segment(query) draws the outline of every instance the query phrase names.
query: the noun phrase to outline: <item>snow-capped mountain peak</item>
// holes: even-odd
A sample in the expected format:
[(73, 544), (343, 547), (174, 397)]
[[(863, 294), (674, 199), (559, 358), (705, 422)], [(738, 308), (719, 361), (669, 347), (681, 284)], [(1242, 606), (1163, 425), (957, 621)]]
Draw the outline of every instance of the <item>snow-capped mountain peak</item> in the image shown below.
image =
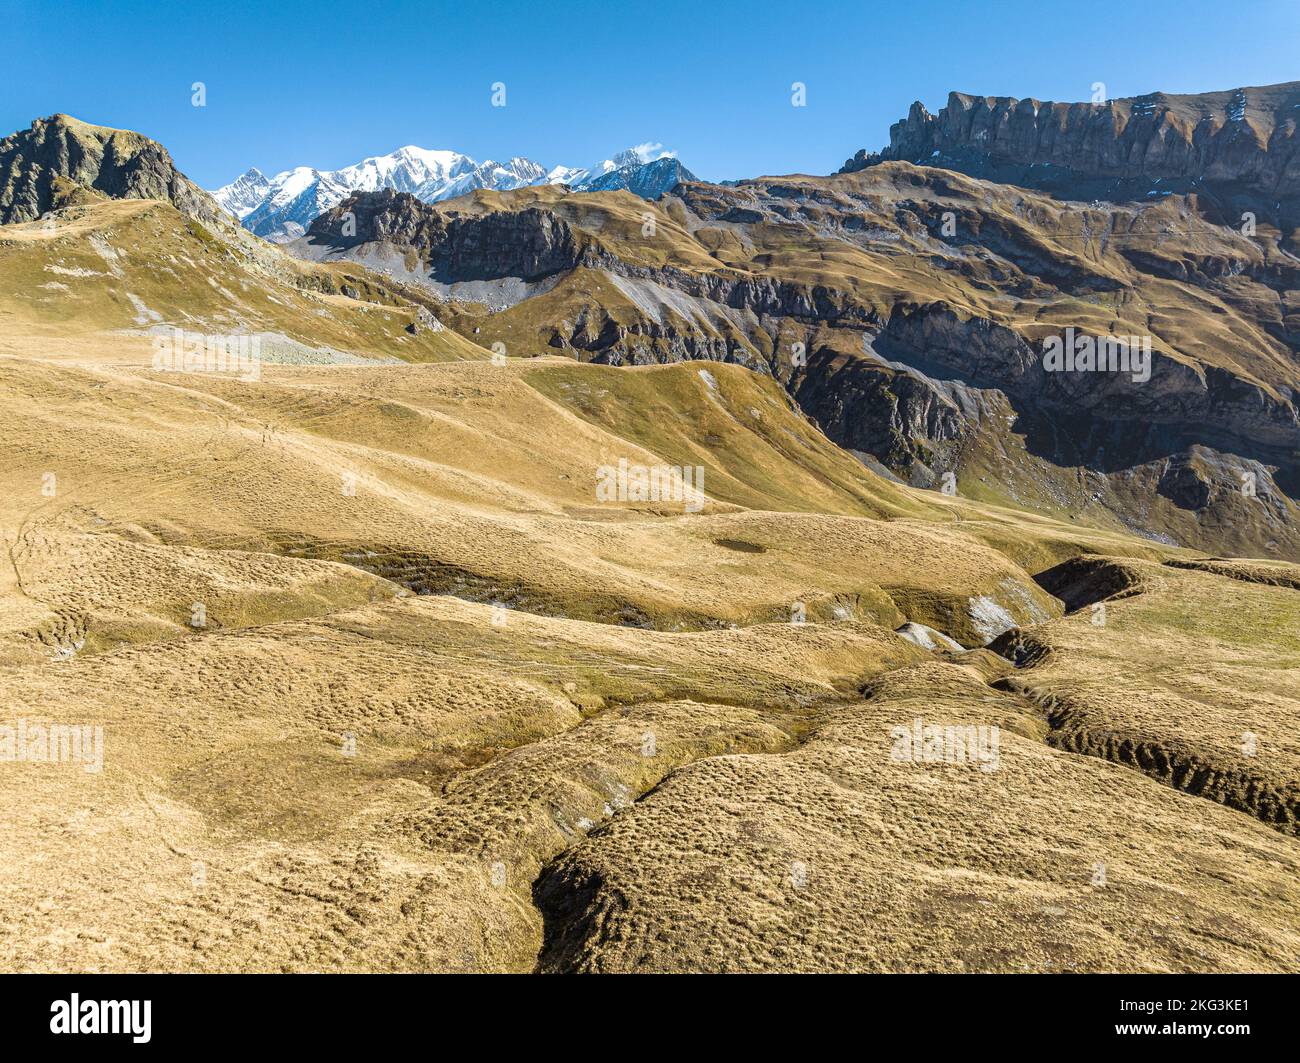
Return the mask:
[(548, 176), (547, 183), (564, 183), (576, 188), (587, 187), (608, 174), (647, 165), (660, 159), (675, 157), (675, 152), (664, 151), (662, 143), (647, 142), (623, 150), (608, 158), (580, 168), (556, 167)]
[(316, 216), (339, 203), (354, 191), (376, 191), (387, 188), (408, 192), (427, 202), (446, 200), (481, 189), (502, 191), (539, 184), (565, 184), (579, 190), (627, 189), (639, 194), (660, 195), (680, 179), (693, 179), (693, 175), (674, 163), (670, 169), (659, 164), (674, 157), (658, 143), (648, 142), (627, 149), (585, 168), (558, 166), (548, 169), (526, 157), (512, 157), (506, 164), (489, 159), (481, 163), (462, 153), (407, 145), (385, 155), (369, 157), (356, 164), (332, 171), (300, 166), (267, 178), (255, 168), (213, 193), (218, 203), (251, 231), (272, 240), (290, 240), (301, 234)]
[(235, 180), (212, 193), (219, 205), (229, 213), (241, 220), (259, 205), (270, 191), (271, 183), (257, 168), (251, 168)]
[(574, 184), (588, 173), (587, 168), (575, 168), (560, 165), (553, 168), (545, 174), (545, 184)]
[(648, 142), (627, 149), (616, 154), (612, 161), (614, 169), (643, 165), (665, 158), (676, 157), (674, 152), (664, 150), (662, 144), (655, 142)]
[(411, 192), (434, 181), (446, 181), (473, 169), (476, 164), (470, 157), (454, 151), (424, 149), (414, 146), (406, 146), (386, 155), (367, 158), (360, 163), (334, 172), (330, 176), (338, 182), (348, 185), (350, 190), (372, 191), (388, 188)]

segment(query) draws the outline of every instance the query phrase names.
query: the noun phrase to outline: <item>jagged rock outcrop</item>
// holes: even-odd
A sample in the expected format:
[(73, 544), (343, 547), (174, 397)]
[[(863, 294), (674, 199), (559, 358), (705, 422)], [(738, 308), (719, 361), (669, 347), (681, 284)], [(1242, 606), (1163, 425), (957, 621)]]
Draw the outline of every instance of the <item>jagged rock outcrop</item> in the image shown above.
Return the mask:
[(223, 216), (213, 199), (178, 170), (166, 148), (138, 133), (91, 125), (61, 113), (34, 121), (29, 129), (19, 131), (0, 141), (0, 224), (35, 220), (61, 205), (68, 183), (113, 198), (166, 200), (193, 218), (221, 225)]
[(919, 101), (913, 104), (907, 117), (890, 128), (890, 144), (879, 153), (859, 151), (840, 172), (853, 172), (882, 161), (903, 161), (936, 166), (1079, 198), (1142, 198), (1154, 192), (1181, 192), (1208, 186), (1250, 194), (1268, 204), (1300, 198), (1300, 140), (1295, 133), (1300, 107), (1300, 82), (1193, 95), (1152, 94), (1100, 103), (1062, 103), (950, 93), (946, 106), (933, 115)]
[(578, 266), (595, 244), (551, 212), (532, 208), (516, 212), (492, 212), (473, 216), (456, 214), (422, 202), (412, 194), (386, 189), (376, 192), (357, 192), (313, 221), (309, 235), (315, 244), (341, 249), (378, 245), (401, 249), (417, 258), (434, 277), (461, 281), (513, 275), (527, 280)]

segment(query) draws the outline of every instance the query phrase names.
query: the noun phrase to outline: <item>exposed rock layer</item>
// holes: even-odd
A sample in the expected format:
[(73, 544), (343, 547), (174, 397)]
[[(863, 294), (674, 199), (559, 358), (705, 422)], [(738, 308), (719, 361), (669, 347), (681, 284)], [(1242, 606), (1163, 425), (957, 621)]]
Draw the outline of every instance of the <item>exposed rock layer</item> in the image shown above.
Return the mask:
[(32, 126), (0, 140), (0, 224), (35, 220), (61, 205), (61, 199), (72, 185), (114, 198), (166, 200), (191, 217), (215, 223), (223, 216), (210, 196), (183, 175), (176, 167), (165, 147), (137, 133), (91, 125), (61, 113), (33, 122)]
[[(765, 178), (729, 187), (684, 183), (658, 202), (651, 234), (643, 226), (644, 204), (627, 197), (529, 191), (428, 205), (400, 193), (359, 194), (317, 220), (300, 253), (400, 263), (403, 274), (451, 297), (448, 322), (479, 342), (502, 342), (511, 353), (562, 353), (610, 364), (643, 364), (694, 358), (733, 361), (777, 376), (831, 437), (918, 486), (939, 486), (951, 472), (971, 490), (1023, 505), (1113, 522), (1168, 542), (1268, 555), (1300, 552), (1295, 499), (1300, 427), (1293, 391), (1300, 320), (1292, 309), (1300, 265), (1274, 230), (1255, 239), (1209, 221), (1201, 196), (1172, 196), (1138, 207), (1062, 204), (1042, 195), (901, 162), (825, 179)], [(1042, 343), (1068, 329), (1101, 336), (1146, 336), (1151, 354), (1146, 372), (1047, 372)]]
[(946, 106), (933, 115), (918, 100), (905, 118), (891, 127), (889, 145), (878, 154), (862, 150), (846, 162), (842, 172), (854, 172), (881, 161), (895, 160), (934, 165), (1085, 198), (1100, 194), (1141, 197), (1154, 190), (1183, 191), (1205, 186), (1236, 190), (1258, 197), (1265, 207), (1300, 196), (1300, 142), (1296, 136), (1296, 117), (1300, 107), (1300, 82), (1193, 95), (1152, 94), (1097, 103), (1062, 103), (950, 93)]

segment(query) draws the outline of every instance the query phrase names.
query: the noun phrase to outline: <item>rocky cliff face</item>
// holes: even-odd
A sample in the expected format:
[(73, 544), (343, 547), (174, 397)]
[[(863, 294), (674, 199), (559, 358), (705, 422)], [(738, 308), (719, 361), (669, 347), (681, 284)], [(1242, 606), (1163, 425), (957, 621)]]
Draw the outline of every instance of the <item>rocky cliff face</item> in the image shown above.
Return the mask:
[[(1253, 553), (1300, 553), (1295, 504), (1300, 423), (1294, 399), (1296, 318), (1285, 310), (1298, 263), (1275, 243), (1251, 241), (1226, 227), (1206, 236), (1195, 195), (1129, 208), (1057, 203), (1048, 197), (901, 162), (831, 179), (766, 179), (731, 187), (685, 184), (660, 203), (660, 226), (653, 237), (619, 220), (620, 203), (591, 197), (514, 202), (507, 195), (452, 214), (393, 198), (356, 200), (357, 246), (418, 249), (419, 270), (454, 298), (474, 297), (467, 285), (511, 276), (527, 282), (501, 303), (455, 322), (478, 341), (502, 339), (514, 353), (529, 334), (545, 350), (618, 365), (700, 358), (735, 361), (777, 376), (833, 439), (919, 486), (937, 486), (947, 471), (984, 496), (1114, 522), (1159, 539)], [(1149, 374), (1044, 372), (1043, 339), (1071, 327), (1106, 335), (1150, 335)], [(338, 214), (319, 220), (312, 238), (338, 242)], [(1187, 305), (1167, 306), (1171, 278), (1179, 278)]]
[[(555, 189), (480, 194), (455, 203), (430, 205), (393, 193), (360, 195), (319, 218), (298, 250), (313, 257), (351, 257), (425, 284), (447, 300), (447, 324), (481, 344), (503, 343), (511, 354), (559, 354), (616, 365), (704, 359), (733, 361), (776, 376), (832, 439), (916, 486), (941, 486), (952, 473), (963, 493), (1137, 531), (1163, 541), (1234, 553), (1300, 558), (1300, 415), (1296, 403), (1300, 340), (1300, 261), (1275, 229), (1250, 237), (1222, 221), (1207, 186), (1127, 205), (1075, 201), (934, 167), (884, 161), (835, 178), (767, 178), (726, 186), (684, 182), (651, 206), (622, 192), (580, 196)], [(1139, 337), (1151, 347), (1143, 373), (1048, 371), (1043, 344), (1068, 332), (1101, 337)]]
[(388, 247), (415, 256), (431, 278), (451, 283), (509, 276), (530, 280), (582, 265), (596, 249), (595, 242), (550, 211), (531, 208), (518, 211), (463, 214), (421, 201), (411, 194), (387, 189), (376, 192), (357, 192), (315, 220), (309, 233), (312, 244), (341, 251), (361, 247)]
[(1295, 132), (1300, 113), (1300, 81), (1280, 85), (1183, 96), (1160, 93), (1102, 103), (1064, 103), (952, 93), (938, 114), (932, 114), (919, 102), (913, 104), (907, 117), (890, 128), (890, 145), (876, 155), (863, 150), (846, 162), (842, 172), (854, 172), (881, 161), (903, 161), (936, 166), (1082, 198), (1140, 198), (1154, 192), (1180, 192), (1209, 186), (1250, 194), (1272, 203), (1300, 198), (1300, 141)]
[(58, 113), (0, 141), (0, 224), (35, 220), (59, 206), (69, 184), (114, 198), (153, 199), (166, 200), (191, 217), (217, 224), (223, 215), (210, 196), (178, 171), (165, 147), (137, 133), (91, 125)]

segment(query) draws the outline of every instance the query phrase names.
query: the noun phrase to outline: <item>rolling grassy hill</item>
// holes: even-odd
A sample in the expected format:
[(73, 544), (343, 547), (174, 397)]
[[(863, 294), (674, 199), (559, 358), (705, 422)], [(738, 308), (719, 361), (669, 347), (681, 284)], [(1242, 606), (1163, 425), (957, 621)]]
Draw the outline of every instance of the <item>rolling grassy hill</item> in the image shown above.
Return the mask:
[[(700, 360), (735, 362), (775, 376), (834, 442), (867, 455), (915, 486), (936, 486), (952, 472), (962, 493), (1101, 527), (1125, 529), (1168, 544), (1294, 560), (1300, 557), (1296, 503), (1300, 421), (1295, 402), (1298, 261), (1288, 232), (1261, 215), (1249, 234), (1212, 199), (1190, 191), (1128, 204), (1081, 202), (908, 162), (885, 162), (855, 173), (753, 179), (726, 186), (684, 183), (651, 205), (625, 194), (573, 194), (555, 187), (481, 194), (430, 206), (395, 193), (359, 194), (322, 217), (294, 249), (315, 261), (358, 261), (448, 299), (447, 323), (476, 342), (520, 355), (556, 354), (614, 365)], [(1084, 337), (1135, 337), (1151, 347), (1145, 373), (1052, 373), (1043, 368), (1044, 343), (1069, 331)]]
[[(585, 282), (616, 285), (646, 322), (649, 284), (598, 262), (643, 221), (624, 195), (564, 200), (582, 266), (505, 312), (444, 301), (449, 292), (349, 262), (299, 263), (224, 224), (208, 229), (166, 201), (77, 198), (52, 219), (0, 226), (0, 752), (0, 862), (0, 965), (9, 970), (321, 971), (780, 970), (1292, 970), (1300, 953), (1295, 722), (1300, 643), (1300, 569), (1281, 560), (1208, 557), (1111, 526), (910, 485), (833, 443), (791, 396), (786, 375), (721, 361), (612, 366), (509, 336), (504, 357), (491, 346), (531, 303)], [(156, 341), (173, 330), (265, 337), (256, 374), (155, 365)], [(641, 266), (723, 278), (736, 269), (713, 255), (752, 221), (703, 237), (671, 203), (657, 207), (680, 247)], [(699, 499), (601, 495), (602, 478), (617, 467), (704, 469)], [(53, 725), (101, 728), (97, 757), (38, 756)], [(917, 727), (937, 729), (938, 757), (899, 742)], [(753, 254), (780, 259), (776, 224)], [(743, 306), (715, 311), (749, 337)], [(452, 210), (501, 212), (482, 197)]]

